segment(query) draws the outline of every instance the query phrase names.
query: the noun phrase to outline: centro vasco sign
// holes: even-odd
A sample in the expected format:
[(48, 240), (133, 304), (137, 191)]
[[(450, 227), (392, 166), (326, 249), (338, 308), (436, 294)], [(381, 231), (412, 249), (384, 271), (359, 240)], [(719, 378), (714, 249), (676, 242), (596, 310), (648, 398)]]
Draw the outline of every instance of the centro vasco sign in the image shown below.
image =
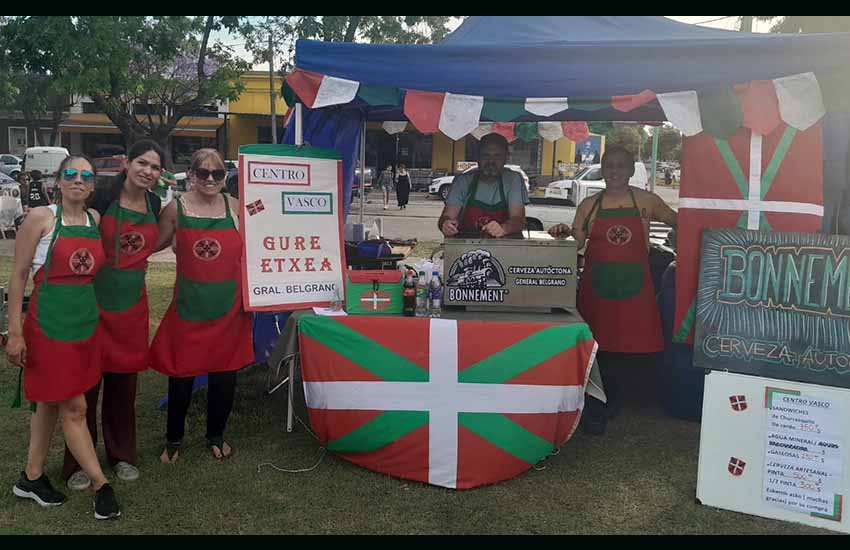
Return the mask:
[(311, 167), (307, 164), (298, 164), (278, 162), (258, 161), (248, 161), (248, 183), (255, 184), (285, 185), (308, 186), (311, 184)]

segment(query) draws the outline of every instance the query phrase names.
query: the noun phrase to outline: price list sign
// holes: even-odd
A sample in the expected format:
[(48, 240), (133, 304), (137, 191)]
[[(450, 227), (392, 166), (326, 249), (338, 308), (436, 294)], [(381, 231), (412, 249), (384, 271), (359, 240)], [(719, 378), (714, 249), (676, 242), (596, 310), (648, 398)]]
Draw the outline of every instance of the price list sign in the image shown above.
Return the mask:
[(843, 498), (841, 494), (843, 446), (841, 424), (843, 413), (839, 402), (813, 394), (790, 390), (768, 387), (765, 392), (766, 430), (764, 465), (763, 499), (766, 504), (792, 510), (819, 518), (841, 521), (843, 505)]

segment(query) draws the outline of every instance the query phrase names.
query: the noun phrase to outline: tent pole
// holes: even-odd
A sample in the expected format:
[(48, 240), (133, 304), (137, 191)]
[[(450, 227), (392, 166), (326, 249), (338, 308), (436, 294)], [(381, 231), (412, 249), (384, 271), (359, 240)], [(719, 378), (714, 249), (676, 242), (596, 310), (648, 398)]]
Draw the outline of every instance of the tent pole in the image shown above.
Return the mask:
[[(552, 172), (551, 176), (553, 181), (559, 180), (560, 178), (559, 172), (556, 172), (557, 139), (553, 140), (552, 163)], [(555, 175), (558, 174), (558, 177)]]
[(651, 170), (651, 175), (649, 187), (649, 192), (654, 192), (656, 180), (657, 161), (658, 155), (659, 135), (660, 131), (658, 126), (653, 127), (652, 153)]
[(365, 196), (365, 163), (366, 149), (365, 145), (366, 137), (366, 121), (364, 116), (361, 128), (361, 133), (359, 157), (360, 165), (360, 188), (359, 192), (360, 196), (360, 203), (359, 222), (362, 226), (364, 222)]
[(303, 116), (302, 105), (299, 101), (295, 105), (295, 146), (302, 146), (304, 142), (303, 137)]

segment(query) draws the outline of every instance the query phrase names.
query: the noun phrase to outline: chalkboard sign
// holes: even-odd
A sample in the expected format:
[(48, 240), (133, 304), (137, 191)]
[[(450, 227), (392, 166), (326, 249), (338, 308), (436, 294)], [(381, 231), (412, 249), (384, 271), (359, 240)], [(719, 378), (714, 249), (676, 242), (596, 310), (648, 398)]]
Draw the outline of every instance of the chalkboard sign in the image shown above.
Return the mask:
[(699, 287), (697, 299), (694, 366), (838, 387), (850, 388), (850, 237), (794, 233), (772, 233), (727, 229), (706, 231), (702, 237)]

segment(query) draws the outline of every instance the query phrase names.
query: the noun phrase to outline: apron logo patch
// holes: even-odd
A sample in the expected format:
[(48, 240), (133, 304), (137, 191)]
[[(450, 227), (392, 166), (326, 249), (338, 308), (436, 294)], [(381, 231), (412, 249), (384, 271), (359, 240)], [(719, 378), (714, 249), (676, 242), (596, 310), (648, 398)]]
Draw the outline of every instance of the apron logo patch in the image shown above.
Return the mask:
[(94, 264), (94, 259), (92, 253), (87, 248), (81, 248), (75, 251), (74, 251), (69, 260), (69, 265), (72, 272), (77, 275), (87, 275), (93, 270)]
[(193, 253), (195, 257), (203, 261), (213, 261), (221, 254), (221, 245), (215, 238), (203, 238), (196, 241), (193, 246)]
[(132, 255), (137, 253), (145, 246), (146, 240), (143, 234), (135, 231), (132, 231), (121, 235), (119, 243), (120, 252), (125, 255)]
[(606, 236), (610, 244), (617, 246), (622, 246), (629, 243), (632, 238), (632, 232), (628, 227), (621, 225), (616, 225), (609, 229)]

